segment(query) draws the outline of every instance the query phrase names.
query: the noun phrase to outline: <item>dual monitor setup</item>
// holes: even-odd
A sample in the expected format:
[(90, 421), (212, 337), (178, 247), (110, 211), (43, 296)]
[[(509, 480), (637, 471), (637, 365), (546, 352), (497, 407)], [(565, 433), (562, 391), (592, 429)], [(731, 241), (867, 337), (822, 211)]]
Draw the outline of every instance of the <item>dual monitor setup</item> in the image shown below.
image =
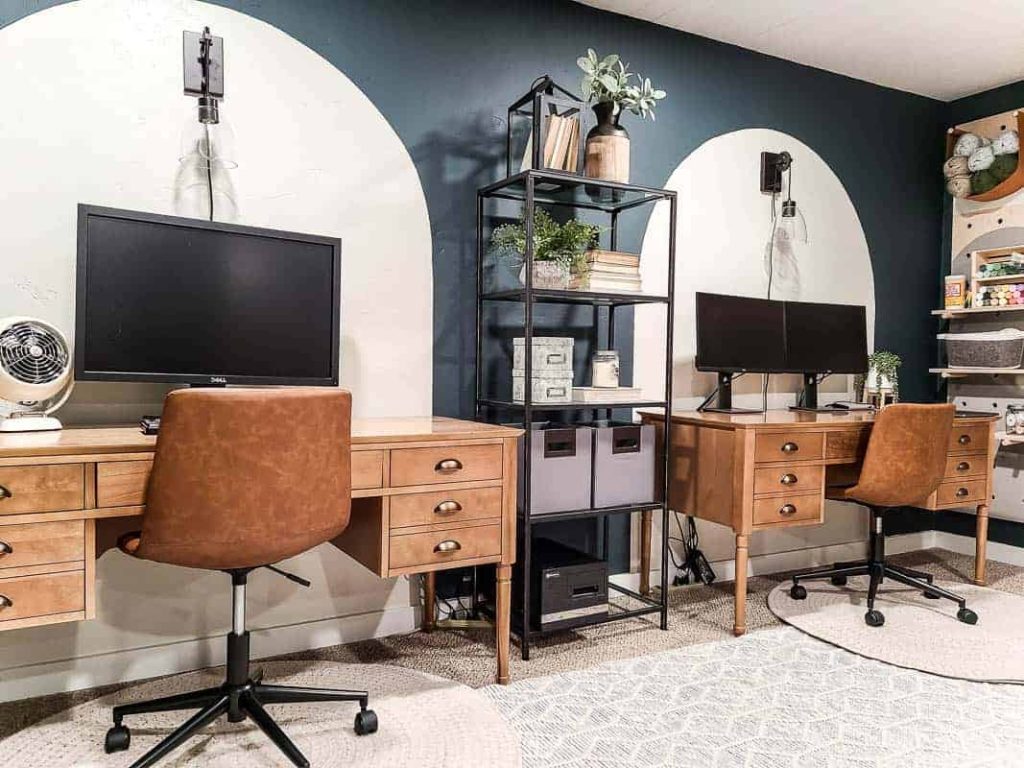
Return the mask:
[(339, 380), (340, 239), (84, 205), (79, 205), (75, 351), (75, 376), (77, 380), (155, 382), (208, 386), (235, 384), (264, 385), (337, 385)]
[(697, 292), (696, 297), (696, 370), (718, 373), (717, 404), (704, 410), (720, 412), (749, 412), (732, 408), (732, 379), (746, 373), (785, 373), (802, 375), (804, 380), (803, 403), (795, 409), (818, 411), (817, 386), (824, 377), (833, 374), (864, 374), (868, 371), (866, 328), (866, 311), (864, 306), (771, 300)]

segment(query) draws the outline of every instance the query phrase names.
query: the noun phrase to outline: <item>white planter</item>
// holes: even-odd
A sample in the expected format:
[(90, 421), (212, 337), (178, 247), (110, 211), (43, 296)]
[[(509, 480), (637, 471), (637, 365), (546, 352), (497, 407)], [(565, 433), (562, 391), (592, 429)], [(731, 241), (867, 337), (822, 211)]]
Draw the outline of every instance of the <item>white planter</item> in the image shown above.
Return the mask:
[[(568, 288), (570, 281), (570, 270), (568, 265), (553, 261), (535, 261), (533, 265), (533, 289), (548, 289), (563, 290)], [(520, 282), (525, 286), (526, 282), (526, 264), (524, 263), (520, 270), (519, 275)]]

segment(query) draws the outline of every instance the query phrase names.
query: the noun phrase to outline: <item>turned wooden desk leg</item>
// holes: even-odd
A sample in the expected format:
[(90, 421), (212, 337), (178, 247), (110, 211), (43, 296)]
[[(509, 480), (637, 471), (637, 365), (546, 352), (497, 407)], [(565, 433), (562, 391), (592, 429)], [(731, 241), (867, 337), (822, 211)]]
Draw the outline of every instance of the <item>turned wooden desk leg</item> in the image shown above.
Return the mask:
[(424, 596), (421, 627), (423, 631), (428, 632), (432, 631), (435, 627), (435, 609), (436, 585), (434, 572), (429, 572), (422, 575)]
[(989, 513), (989, 505), (983, 504), (977, 506), (976, 515), (976, 559), (974, 580), (977, 585), (986, 585), (986, 559)]
[(748, 535), (737, 534), (735, 546), (735, 566), (736, 574), (735, 578), (734, 609), (734, 636), (742, 636), (746, 630), (747, 569), (748, 565)]
[(496, 637), (497, 671), (496, 683), (504, 685), (509, 683), (510, 635), (511, 591), (511, 565), (498, 564), (496, 568), (496, 615), (495, 627)]
[(651, 555), (652, 525), (653, 513), (649, 510), (641, 512), (640, 561), (640, 594), (647, 596), (651, 593), (650, 577), (651, 567)]

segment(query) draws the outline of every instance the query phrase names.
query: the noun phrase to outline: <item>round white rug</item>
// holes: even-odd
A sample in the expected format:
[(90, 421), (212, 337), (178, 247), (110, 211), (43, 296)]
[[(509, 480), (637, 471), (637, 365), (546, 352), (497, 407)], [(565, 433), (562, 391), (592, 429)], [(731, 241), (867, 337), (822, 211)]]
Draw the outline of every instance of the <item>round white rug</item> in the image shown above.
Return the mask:
[[(335, 664), (322, 662), (275, 662), (253, 665), (264, 669), (264, 681), (286, 685), (369, 690), (371, 708), (377, 713), (380, 725), (377, 734), (355, 736), (352, 726), (358, 704), (267, 705), (267, 710), (316, 768), (394, 768), (398, 766), (428, 766), (479, 765), (497, 768), (518, 768), (521, 764), (519, 739), (487, 697), (465, 685), (396, 666)], [(7, 768), (116, 768), (129, 765), (190, 716), (188, 711), (125, 717), (132, 734), (130, 750), (106, 756), (103, 749), (104, 736), (111, 723), (110, 709), (114, 704), (147, 699), (218, 685), (224, 677), (221, 668), (171, 677), (132, 687), (59, 713), (0, 742), (1, 763)], [(255, 768), (292, 765), (251, 721), (231, 725), (223, 717), (159, 763), (162, 768), (197, 766), (204, 768)]]
[(808, 594), (806, 600), (793, 600), (789, 595), (790, 581), (784, 582), (768, 595), (768, 607), (781, 620), (815, 637), (860, 655), (895, 665), (949, 677), (978, 681), (1024, 683), (1024, 597), (988, 588), (957, 582), (935, 581), (938, 585), (964, 597), (969, 608), (979, 614), (977, 625), (969, 625), (956, 620), (957, 604), (947, 600), (928, 600), (916, 591), (890, 582), (883, 583), (874, 606), (886, 616), (882, 627), (870, 627), (864, 622), (868, 582), (866, 577), (856, 577), (843, 587), (833, 586), (829, 581), (803, 582)]

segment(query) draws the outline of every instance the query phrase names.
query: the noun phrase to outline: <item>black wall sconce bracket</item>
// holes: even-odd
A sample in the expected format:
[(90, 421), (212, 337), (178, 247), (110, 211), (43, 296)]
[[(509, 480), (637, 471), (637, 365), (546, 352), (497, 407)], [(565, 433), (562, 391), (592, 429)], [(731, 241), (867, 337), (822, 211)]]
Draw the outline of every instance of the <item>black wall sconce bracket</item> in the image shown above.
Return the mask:
[(210, 35), (208, 28), (201, 32), (183, 31), (183, 52), (184, 94), (195, 96), (211, 96), (217, 98), (224, 98), (224, 77), (223, 38)]
[(790, 153), (784, 151), (780, 153), (766, 152), (761, 152), (760, 177), (760, 191), (765, 194), (777, 194), (782, 192), (782, 174), (790, 168), (792, 161)]

